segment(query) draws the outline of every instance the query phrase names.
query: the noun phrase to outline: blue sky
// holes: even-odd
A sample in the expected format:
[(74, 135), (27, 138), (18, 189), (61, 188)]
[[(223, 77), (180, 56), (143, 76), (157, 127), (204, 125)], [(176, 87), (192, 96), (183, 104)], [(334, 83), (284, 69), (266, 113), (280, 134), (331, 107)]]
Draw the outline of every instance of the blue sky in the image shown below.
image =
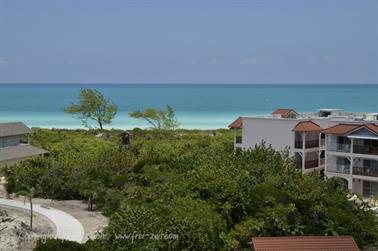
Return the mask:
[(378, 83), (378, 1), (373, 0), (150, 0), (0, 0), (0, 83), (144, 83)]

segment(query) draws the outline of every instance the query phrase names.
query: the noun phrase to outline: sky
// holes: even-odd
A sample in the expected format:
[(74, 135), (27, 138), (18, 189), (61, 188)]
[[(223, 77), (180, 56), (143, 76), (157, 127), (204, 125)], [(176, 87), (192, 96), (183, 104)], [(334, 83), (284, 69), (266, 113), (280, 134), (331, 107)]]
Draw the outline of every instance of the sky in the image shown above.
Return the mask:
[(0, 83), (336, 83), (378, 83), (378, 0), (372, 0), (102, 0), (0, 0)]

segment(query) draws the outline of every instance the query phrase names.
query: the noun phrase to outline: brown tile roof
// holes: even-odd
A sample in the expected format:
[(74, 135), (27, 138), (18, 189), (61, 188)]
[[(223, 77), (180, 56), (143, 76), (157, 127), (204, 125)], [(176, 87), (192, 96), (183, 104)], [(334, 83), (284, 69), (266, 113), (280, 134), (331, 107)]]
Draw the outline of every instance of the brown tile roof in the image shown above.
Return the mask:
[(48, 153), (46, 150), (29, 145), (19, 145), (15, 146), (2, 148), (0, 148), (0, 162), (10, 160), (31, 157)]
[(13, 122), (11, 123), (0, 123), (0, 137), (11, 136), (17, 135), (30, 133), (30, 130), (24, 123), (20, 122)]
[(252, 238), (252, 241), (255, 251), (358, 251), (359, 249), (354, 240), (351, 236), (301, 236), (299, 237), (260, 237)]
[(331, 134), (344, 135), (356, 129), (362, 125), (350, 124), (340, 124), (324, 129), (322, 132), (322, 133), (327, 134)]
[(316, 132), (316, 131), (320, 132), (322, 129), (319, 125), (311, 121), (300, 121), (292, 130), (292, 131), (299, 132)]
[(372, 124), (366, 124), (365, 126), (371, 130), (372, 131), (376, 133), (377, 135), (378, 133), (378, 125), (374, 124), (370, 123)]
[(355, 130), (355, 129), (364, 127), (368, 129), (373, 132), (373, 133), (378, 134), (378, 125), (372, 123), (368, 123), (366, 124), (340, 124), (327, 128), (322, 131), (322, 133), (326, 134), (330, 134), (343, 135), (347, 134), (350, 132)]
[(292, 112), (296, 113), (297, 115), (297, 112), (296, 111), (292, 109), (283, 108), (279, 108), (272, 112), (272, 115), (281, 115), (282, 117), (286, 117)]
[(228, 127), (231, 129), (238, 128), (236, 129), (241, 129), (242, 127), (242, 117), (238, 117), (236, 120), (231, 123)]

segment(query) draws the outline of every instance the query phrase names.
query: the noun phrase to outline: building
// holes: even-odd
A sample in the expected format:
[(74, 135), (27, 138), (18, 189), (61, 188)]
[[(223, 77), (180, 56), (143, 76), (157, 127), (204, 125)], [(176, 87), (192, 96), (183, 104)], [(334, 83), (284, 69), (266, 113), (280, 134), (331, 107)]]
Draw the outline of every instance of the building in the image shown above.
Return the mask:
[(46, 150), (34, 147), (35, 146), (30, 145), (30, 137), (29, 139), (30, 129), (24, 123), (20, 122), (14, 122), (12, 123), (0, 123), (0, 167), (7, 165), (12, 165), (35, 156), (39, 156), (48, 153)]
[(378, 124), (368, 123), (363, 123), (359, 124), (339, 124), (328, 128), (322, 131), (325, 136), (326, 148), (325, 155), (326, 159), (325, 168), (325, 173), (327, 177), (338, 177), (344, 179), (348, 189), (354, 193), (361, 194), (365, 196), (378, 195)]
[(289, 236), (287, 237), (258, 237), (252, 238), (253, 247), (255, 251), (342, 251), (360, 251), (352, 236)]
[[(344, 178), (349, 189), (354, 192), (366, 195), (372, 195), (377, 194), (378, 176), (376, 173), (378, 166), (377, 162), (378, 154), (375, 149), (378, 138), (375, 131), (378, 124), (378, 120), (370, 120), (375, 117), (370, 114), (343, 112), (339, 109), (321, 109), (316, 112), (308, 113), (299, 113), (291, 109), (285, 109), (281, 108), (276, 110), (271, 115), (240, 117), (230, 124), (229, 128), (234, 130), (234, 149), (246, 150), (254, 148), (258, 144), (265, 142), (277, 150), (288, 150), (290, 155), (297, 161), (299, 167), (305, 173), (310, 172), (315, 170), (324, 171), (327, 177), (336, 177)], [(341, 142), (349, 143), (354, 136), (356, 142), (358, 142), (358, 147), (353, 149), (346, 148), (350, 152), (330, 151), (334, 145), (340, 146)], [(363, 151), (358, 149), (369, 149), (369, 154), (365, 153), (357, 153), (352, 151)], [(345, 166), (348, 165), (349, 169), (341, 170), (335, 167)], [(353, 165), (355, 165), (355, 174), (353, 174)], [(359, 158), (357, 163), (356, 153), (357, 154)], [(350, 131), (345, 129), (350, 127)], [(335, 133), (345, 133), (340, 135)], [(360, 175), (356, 176), (358, 172)]]

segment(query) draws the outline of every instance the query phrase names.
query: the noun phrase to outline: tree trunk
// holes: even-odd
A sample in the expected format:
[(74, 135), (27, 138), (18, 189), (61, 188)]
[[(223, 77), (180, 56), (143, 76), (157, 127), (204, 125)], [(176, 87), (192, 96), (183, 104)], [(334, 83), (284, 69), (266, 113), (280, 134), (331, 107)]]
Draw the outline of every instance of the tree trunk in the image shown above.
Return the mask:
[(102, 121), (100, 119), (98, 122), (101, 130), (103, 130), (103, 128)]
[(33, 208), (32, 199), (30, 199), (30, 225), (31, 231), (33, 228)]

